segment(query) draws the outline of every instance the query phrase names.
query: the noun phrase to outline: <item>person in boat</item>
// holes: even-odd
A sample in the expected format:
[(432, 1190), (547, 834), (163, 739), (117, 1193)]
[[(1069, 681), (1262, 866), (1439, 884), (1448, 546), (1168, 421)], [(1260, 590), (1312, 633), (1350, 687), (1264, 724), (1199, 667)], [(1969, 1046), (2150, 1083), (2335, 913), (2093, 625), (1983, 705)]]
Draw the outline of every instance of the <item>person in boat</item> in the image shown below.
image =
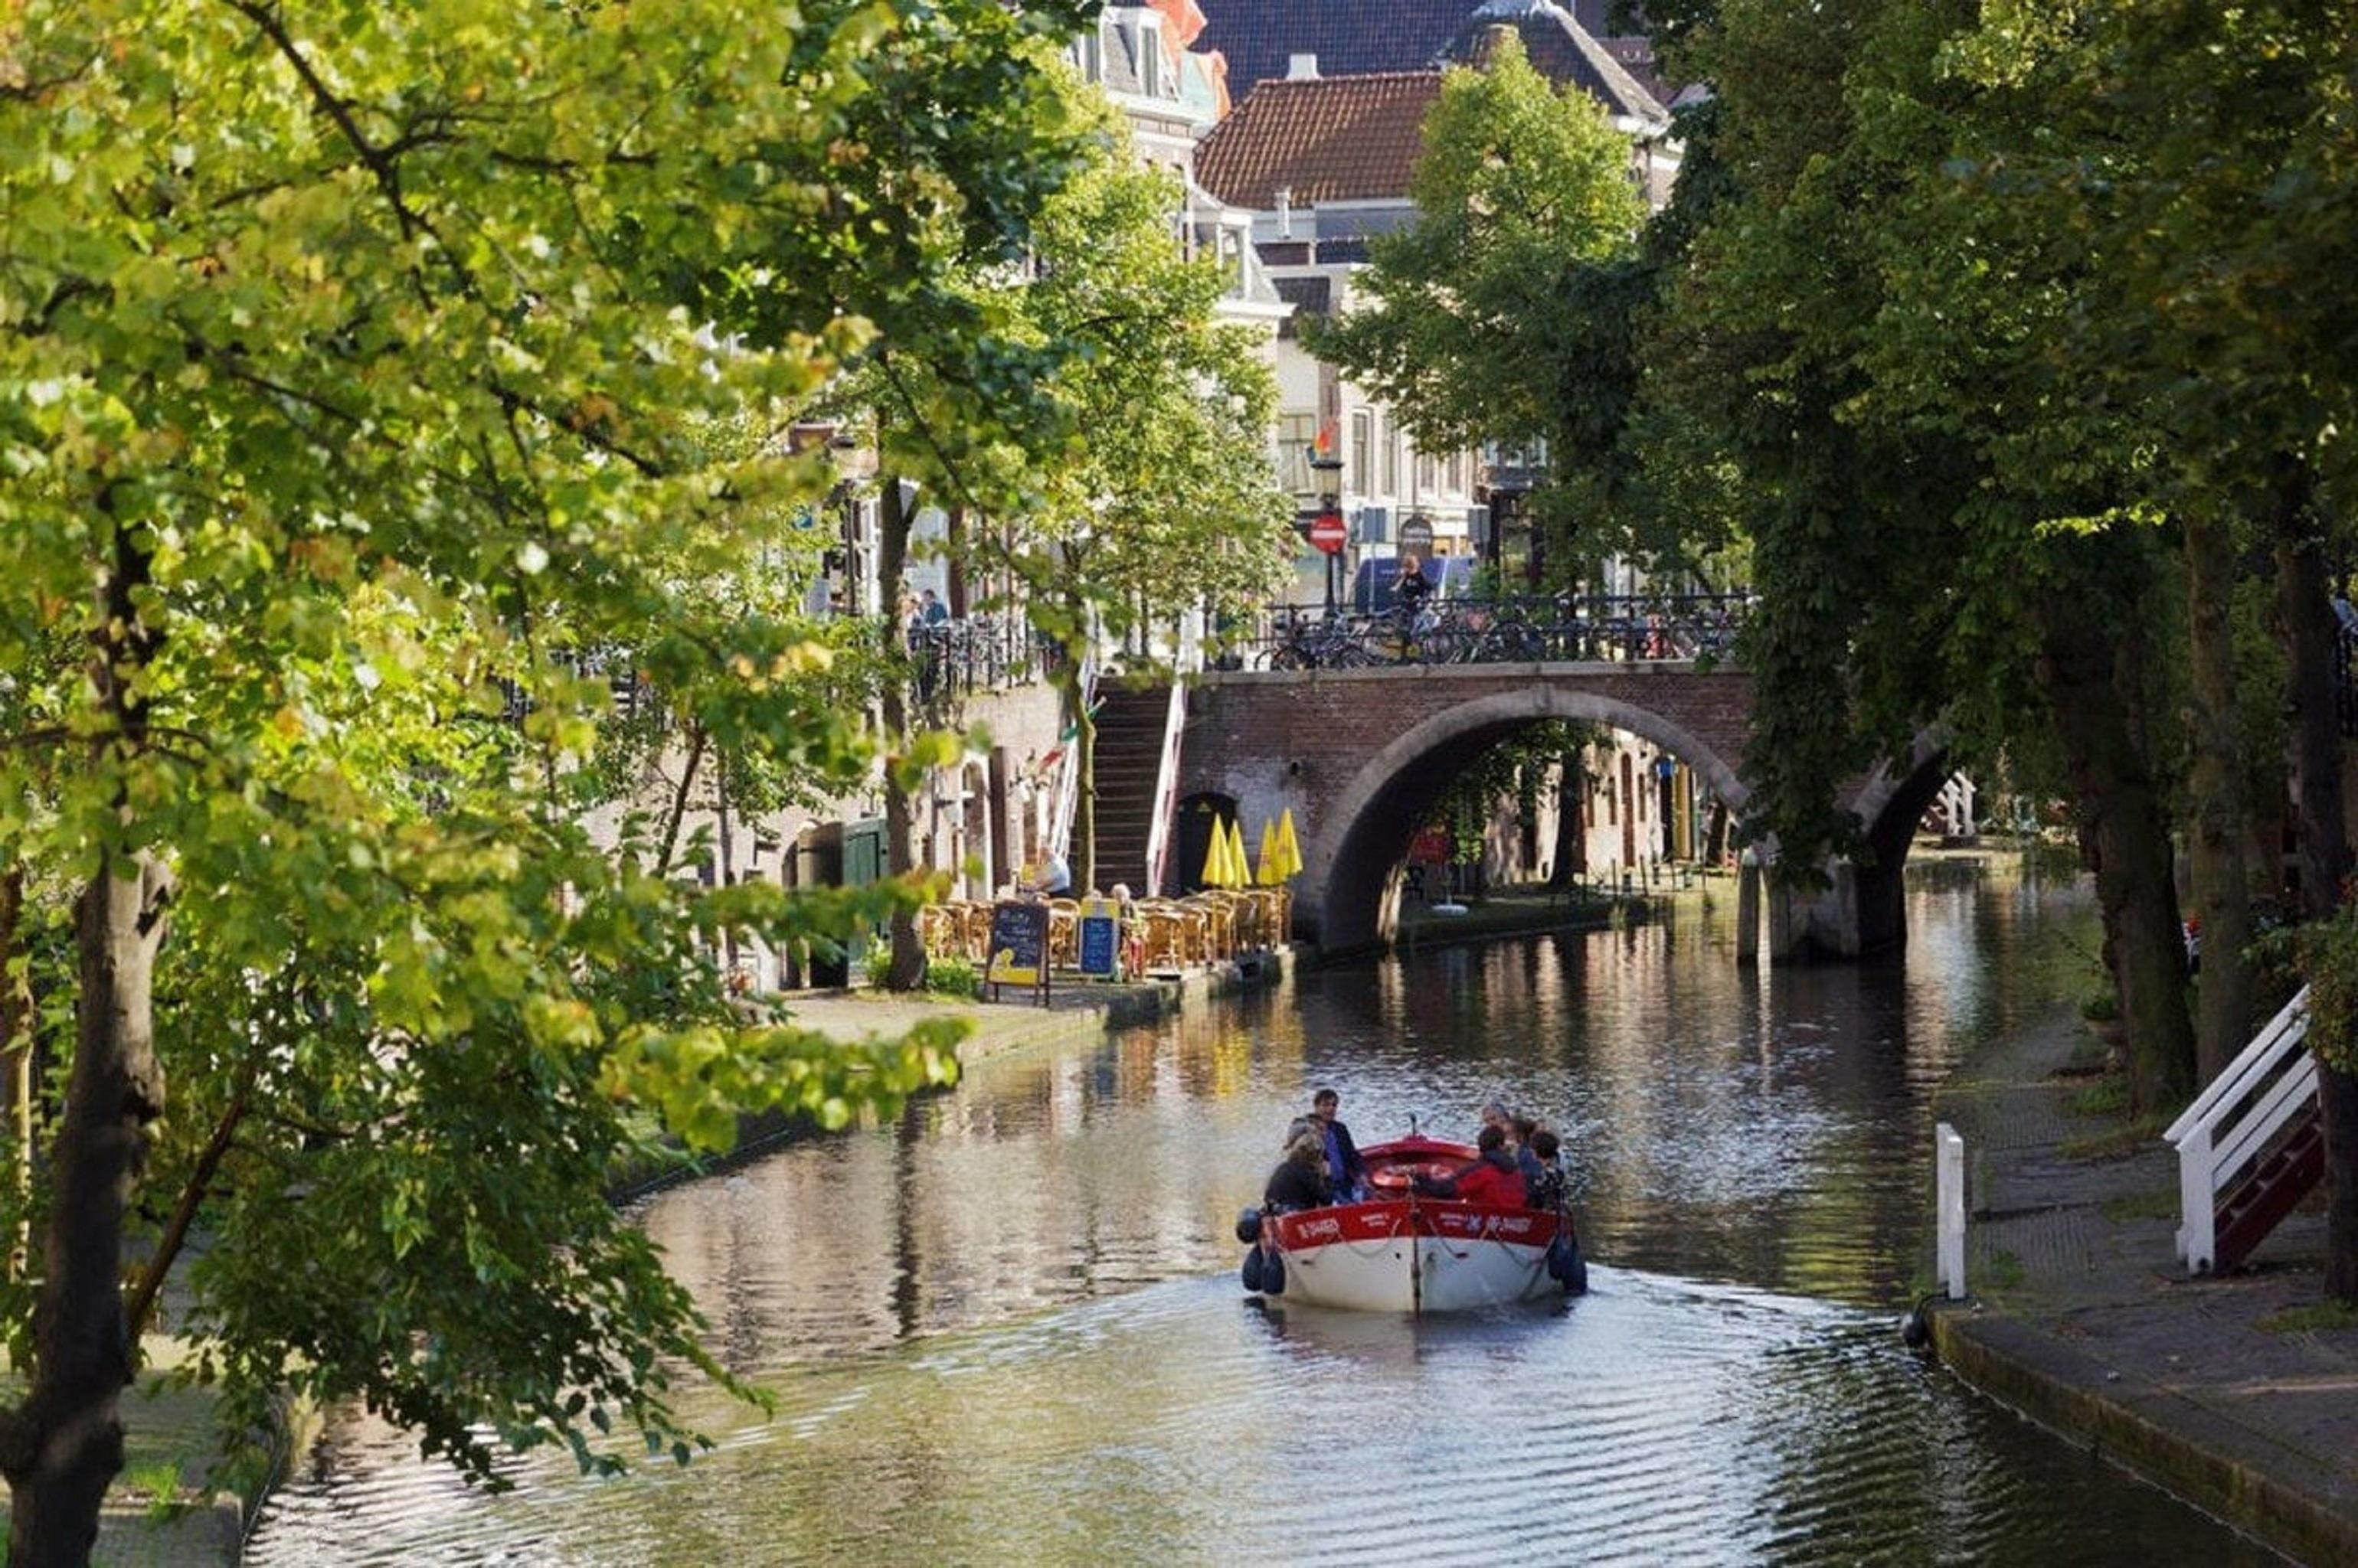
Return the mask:
[(1422, 1195), (1442, 1197), (1494, 1206), (1522, 1208), (1528, 1204), (1529, 1189), (1512, 1154), (1507, 1151), (1507, 1134), (1497, 1125), (1485, 1125), (1476, 1138), (1477, 1160), (1452, 1178), (1435, 1178), (1419, 1174), (1412, 1179), (1415, 1189)]
[(1568, 1195), (1568, 1177), (1560, 1159), (1561, 1140), (1552, 1130), (1542, 1127), (1532, 1132), (1530, 1145), (1535, 1174), (1526, 1172), (1528, 1207), (1555, 1214), (1564, 1208)]
[(1290, 1140), (1283, 1157), (1266, 1183), (1263, 1203), (1264, 1213), (1280, 1213), (1327, 1206), (1332, 1201), (1332, 1192), (1326, 1173), (1324, 1139), (1317, 1131), (1305, 1130)]
[(1495, 1099), (1483, 1106), (1478, 1121), (1482, 1128), (1496, 1128), (1505, 1136), (1512, 1137), (1512, 1115), (1502, 1102)]
[(1528, 1184), (1537, 1181), (1541, 1173), (1541, 1162), (1532, 1147), (1540, 1125), (1535, 1119), (1518, 1112), (1510, 1118), (1509, 1126), (1510, 1151), (1515, 1156), (1518, 1166)]
[(1320, 1133), (1329, 1178), (1337, 1201), (1350, 1202), (1365, 1196), (1368, 1170), (1356, 1145), (1348, 1127), (1338, 1119), (1339, 1094), (1333, 1087), (1321, 1087), (1314, 1094), (1313, 1119)]

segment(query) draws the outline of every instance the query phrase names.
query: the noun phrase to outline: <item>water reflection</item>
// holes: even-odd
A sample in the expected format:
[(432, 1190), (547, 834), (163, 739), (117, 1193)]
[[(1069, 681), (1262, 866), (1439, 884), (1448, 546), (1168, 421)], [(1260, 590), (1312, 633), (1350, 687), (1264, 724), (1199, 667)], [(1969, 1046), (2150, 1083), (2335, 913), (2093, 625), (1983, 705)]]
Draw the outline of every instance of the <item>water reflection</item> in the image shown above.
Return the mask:
[[(2085, 986), (2085, 902), (2075, 884), (1975, 878), (1910, 895), (1911, 954), (1890, 967), (1764, 971), (1738, 969), (1720, 911), (1589, 938), (1495, 944), (1305, 975), (1294, 989), (1079, 1049), (993, 1061), (887, 1126), (794, 1148), (648, 1203), (643, 1220), (711, 1316), (718, 1354), (780, 1391), (772, 1421), (691, 1390), (688, 1411), (720, 1441), (710, 1459), (614, 1486), (540, 1463), (513, 1468), (514, 1494), (481, 1499), (411, 1460), (397, 1435), (346, 1421), (266, 1517), (254, 1562), (667, 1563), (839, 1562), (1486, 1562), (2232, 1561), (2255, 1555), (2217, 1528), (1982, 1403), (1898, 1348), (1891, 1314), (1920, 1271), (1929, 1178), (1927, 1091), (1963, 1053)], [(1234, 1210), (1258, 1194), (1285, 1121), (1329, 1082), (1363, 1141), (1424, 1125), (1462, 1131), (1493, 1095), (1525, 1104), (1567, 1130), (1595, 1289), (1566, 1310), (1422, 1322), (1246, 1304), (1235, 1282)]]

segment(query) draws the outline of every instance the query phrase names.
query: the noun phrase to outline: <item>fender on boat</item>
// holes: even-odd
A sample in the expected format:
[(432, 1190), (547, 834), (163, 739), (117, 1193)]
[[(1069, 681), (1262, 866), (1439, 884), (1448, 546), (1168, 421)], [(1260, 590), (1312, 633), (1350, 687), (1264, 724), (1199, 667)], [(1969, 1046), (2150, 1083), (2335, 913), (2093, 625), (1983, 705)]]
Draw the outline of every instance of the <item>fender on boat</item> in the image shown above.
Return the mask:
[(1551, 1244), (1547, 1255), (1547, 1267), (1550, 1276), (1563, 1285), (1566, 1294), (1575, 1295), (1585, 1293), (1587, 1288), (1587, 1268), (1576, 1238), (1569, 1234), (1559, 1234)]

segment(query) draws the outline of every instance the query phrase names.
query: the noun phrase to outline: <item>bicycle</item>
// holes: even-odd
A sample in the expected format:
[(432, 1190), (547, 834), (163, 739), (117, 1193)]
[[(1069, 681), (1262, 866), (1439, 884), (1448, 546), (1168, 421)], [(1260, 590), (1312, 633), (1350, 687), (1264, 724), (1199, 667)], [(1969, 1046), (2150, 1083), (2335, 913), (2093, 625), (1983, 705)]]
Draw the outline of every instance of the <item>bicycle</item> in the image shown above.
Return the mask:
[(1361, 667), (1371, 661), (1345, 618), (1330, 614), (1314, 620), (1301, 616), (1289, 616), (1270, 655), (1269, 668), (1279, 671)]

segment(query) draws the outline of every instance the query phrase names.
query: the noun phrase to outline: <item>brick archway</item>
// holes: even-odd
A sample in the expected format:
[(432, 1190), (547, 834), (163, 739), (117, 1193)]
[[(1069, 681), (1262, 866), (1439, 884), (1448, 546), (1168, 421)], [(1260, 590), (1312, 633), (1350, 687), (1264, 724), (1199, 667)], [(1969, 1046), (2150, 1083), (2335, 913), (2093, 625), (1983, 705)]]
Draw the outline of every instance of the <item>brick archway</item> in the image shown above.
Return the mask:
[(1288, 808), (1295, 814), (1305, 869), (1296, 885), (1296, 932), (1331, 951), (1371, 945), (1388, 935), (1387, 890), (1408, 835), (1455, 776), (1487, 746), (1536, 721), (1568, 719), (1606, 725), (1647, 739), (1691, 765), (1730, 808), (1739, 813), (1749, 793), (1736, 773), (1749, 714), (1750, 677), (1730, 667), (1701, 673), (1686, 663), (1624, 663), (1214, 675), (1191, 693), (1180, 792), (1217, 791), (1235, 798), (1249, 827)]

